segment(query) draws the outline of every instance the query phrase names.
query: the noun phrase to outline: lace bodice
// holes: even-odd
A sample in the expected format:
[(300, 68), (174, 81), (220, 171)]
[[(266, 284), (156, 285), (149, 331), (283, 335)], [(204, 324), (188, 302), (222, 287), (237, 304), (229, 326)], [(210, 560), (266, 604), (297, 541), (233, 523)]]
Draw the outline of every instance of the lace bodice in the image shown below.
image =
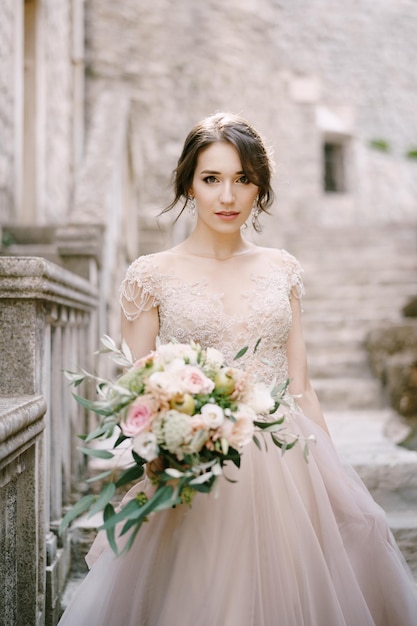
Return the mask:
[[(291, 325), (290, 295), (301, 297), (303, 292), (302, 271), (298, 261), (286, 251), (255, 247), (249, 254), (237, 256), (224, 261), (188, 255), (171, 251), (139, 257), (129, 268), (122, 284), (120, 302), (126, 317), (130, 320), (136, 319), (142, 311), (158, 306), (160, 340), (163, 344), (173, 339), (183, 342), (194, 340), (204, 346), (212, 346), (222, 351), (229, 363), (240, 349), (246, 345), (250, 348), (242, 359), (238, 361), (239, 366), (256, 366), (259, 377), (267, 382), (281, 382), (287, 378), (286, 343)], [(254, 356), (253, 349), (259, 338), (261, 342)]]

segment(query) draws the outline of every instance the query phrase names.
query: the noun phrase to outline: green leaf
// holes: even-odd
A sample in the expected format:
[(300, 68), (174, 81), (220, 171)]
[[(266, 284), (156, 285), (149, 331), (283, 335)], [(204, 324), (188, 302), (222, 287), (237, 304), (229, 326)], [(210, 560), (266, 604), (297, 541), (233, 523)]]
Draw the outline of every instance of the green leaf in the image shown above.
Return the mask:
[(112, 474), (113, 470), (107, 470), (95, 476), (89, 478), (84, 482), (88, 483), (92, 483), (99, 480), (103, 480), (102, 479), (107, 477)]
[(144, 467), (140, 465), (135, 465), (125, 470), (116, 483), (116, 487), (118, 488), (135, 480), (142, 477), (144, 473)]
[(114, 483), (109, 483), (104, 486), (99, 495), (96, 501), (90, 509), (89, 513), (89, 517), (103, 510), (113, 497), (116, 490), (116, 487)]
[(262, 337), (260, 337), (257, 341), (254, 347), (253, 352), (255, 354), (259, 346), (262, 339)]
[(258, 449), (262, 451), (262, 449), (261, 444), (257, 436), (255, 435), (253, 435), (253, 438), (252, 438), (255, 444), (258, 448)]
[(121, 433), (118, 438), (114, 444), (113, 448), (114, 448), (118, 447), (121, 443), (127, 439), (129, 439), (130, 438), (126, 436), (122, 433)]
[(130, 519), (134, 519), (137, 512), (141, 507), (140, 503), (135, 499), (133, 499), (126, 504), (123, 508), (113, 515), (108, 517), (99, 530), (106, 530), (113, 527), (118, 523), (125, 520)]
[[(115, 528), (111, 527), (106, 530), (106, 533), (109, 544), (113, 551), (117, 556), (118, 550), (115, 538)], [(105, 507), (103, 513), (103, 518), (104, 522), (105, 522), (116, 514), (113, 506), (109, 502)]]
[(280, 448), (281, 448), (281, 450), (285, 451), (286, 447), (287, 447), (285, 443), (280, 440), (272, 433), (271, 432), (271, 437), (274, 444)]
[[(100, 402), (101, 403), (91, 401), (83, 397), (73, 393), (74, 398), (82, 407), (92, 411), (97, 414), (103, 416), (110, 416), (114, 414), (115, 410), (107, 405), (109, 404)], [(109, 408), (104, 408), (107, 406)]]
[(241, 358), (247, 351), (248, 350), (248, 346), (246, 346), (244, 347), (238, 351), (238, 352), (235, 356), (233, 360), (237, 360)]
[(82, 447), (78, 448), (83, 454), (97, 458), (108, 459), (114, 458), (114, 454), (109, 451), (105, 450), (90, 448), (85, 448)]
[(129, 537), (129, 538), (120, 555), (121, 556), (127, 553), (130, 549), (141, 527), (144, 520), (139, 521), (141, 522), (137, 522), (137, 526), (136, 527)]
[(86, 495), (77, 502), (67, 513), (62, 520), (60, 525), (59, 532), (61, 533), (68, 526), (71, 521), (83, 513), (90, 508), (90, 506), (94, 503), (96, 499), (96, 495)]
[(272, 421), (262, 421), (254, 420), (254, 425), (259, 428), (263, 431), (267, 431), (267, 432), (275, 429), (276, 431), (276, 426), (279, 426), (283, 424), (285, 420), (285, 417), (283, 417), (278, 420)]
[(114, 428), (117, 424), (117, 422), (107, 422), (89, 433), (85, 440), (86, 443), (92, 440), (101, 436), (109, 431), (113, 431)]

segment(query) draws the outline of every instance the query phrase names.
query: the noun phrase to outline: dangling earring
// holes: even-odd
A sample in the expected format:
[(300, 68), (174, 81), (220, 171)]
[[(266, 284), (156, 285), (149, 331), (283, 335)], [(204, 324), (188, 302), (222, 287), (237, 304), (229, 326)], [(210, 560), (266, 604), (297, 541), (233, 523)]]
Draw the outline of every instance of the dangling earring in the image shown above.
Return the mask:
[(261, 226), (259, 220), (260, 211), (259, 207), (255, 206), (254, 207), (252, 211), (252, 220), (251, 218), (253, 228), (256, 232), (260, 232), (261, 228)]
[(196, 205), (194, 197), (191, 196), (188, 200), (188, 205), (189, 213), (192, 219), (194, 220), (196, 216)]

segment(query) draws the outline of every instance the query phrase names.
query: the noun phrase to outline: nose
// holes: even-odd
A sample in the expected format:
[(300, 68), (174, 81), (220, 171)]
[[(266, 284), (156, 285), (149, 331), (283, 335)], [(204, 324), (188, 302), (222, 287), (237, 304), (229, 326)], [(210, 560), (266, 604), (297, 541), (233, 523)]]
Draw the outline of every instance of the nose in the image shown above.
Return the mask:
[(234, 202), (234, 197), (231, 183), (227, 182), (225, 182), (222, 186), (220, 198), (220, 202), (223, 204), (230, 204)]

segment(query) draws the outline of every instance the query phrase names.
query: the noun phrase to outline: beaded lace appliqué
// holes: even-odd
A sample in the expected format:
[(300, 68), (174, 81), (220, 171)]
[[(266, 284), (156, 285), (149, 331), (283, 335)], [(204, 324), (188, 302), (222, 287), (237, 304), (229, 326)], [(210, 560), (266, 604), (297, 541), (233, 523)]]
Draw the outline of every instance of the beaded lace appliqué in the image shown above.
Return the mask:
[[(255, 367), (260, 379), (266, 382), (283, 382), (287, 377), (286, 343), (291, 325), (290, 292), (299, 297), (303, 295), (302, 271), (297, 260), (283, 250), (284, 265), (270, 263), (262, 274), (256, 273), (251, 276), (252, 284), (250, 289), (240, 294), (241, 303), (239, 315), (229, 315), (224, 310), (221, 293), (213, 293), (208, 290), (206, 281), (186, 282), (172, 271), (162, 272), (159, 268), (154, 255), (141, 256), (129, 268), (122, 284), (120, 301), (126, 317), (131, 320), (135, 319), (142, 310), (147, 310), (154, 306), (158, 307), (160, 326), (159, 337), (164, 344), (174, 338), (180, 342), (196, 341), (203, 346), (212, 346), (222, 351), (229, 363), (240, 349), (247, 344), (250, 348), (239, 362), (239, 366)], [(255, 356), (252, 349), (259, 338), (261, 342)]]

